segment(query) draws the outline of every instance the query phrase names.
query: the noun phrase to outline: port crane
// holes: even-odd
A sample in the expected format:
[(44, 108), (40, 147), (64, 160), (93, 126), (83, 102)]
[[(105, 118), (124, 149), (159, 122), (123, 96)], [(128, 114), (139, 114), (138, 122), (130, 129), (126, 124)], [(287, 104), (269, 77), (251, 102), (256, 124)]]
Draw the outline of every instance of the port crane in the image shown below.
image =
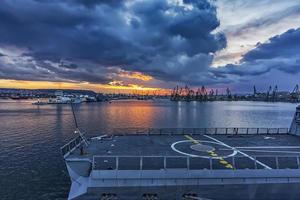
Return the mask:
[(229, 87), (227, 87), (225, 91), (225, 95), (222, 93), (220, 96), (218, 89), (208, 89), (204, 86), (199, 87), (195, 91), (187, 86), (179, 88), (178, 86), (173, 89), (171, 93), (171, 101), (202, 101), (225, 100), (245, 100), (260, 101), (275, 102), (279, 101), (290, 102), (300, 102), (300, 89), (298, 83), (291, 92), (279, 91), (277, 85), (272, 86), (271, 84), (268, 88), (266, 92), (261, 92), (257, 91), (256, 85), (253, 85), (253, 95), (240, 95), (242, 96), (233, 95)]
[(178, 101), (180, 96), (179, 91), (179, 89), (178, 84), (173, 90), (171, 94), (171, 100), (174, 101)]
[(196, 92), (196, 100), (199, 100), (197, 101), (201, 100), (202, 97), (200, 88), (198, 88)]
[(227, 86), (226, 91), (227, 97), (228, 99), (232, 99), (232, 95), (230, 90)]
[(273, 102), (277, 100), (277, 96), (278, 88), (276, 84), (275, 86), (272, 93), (272, 100)]
[(207, 91), (204, 85), (203, 87), (202, 85), (201, 90), (202, 100), (206, 101), (207, 99)]
[(194, 99), (194, 90), (190, 89), (188, 90), (187, 101), (190, 101)]
[(266, 94), (266, 101), (269, 101), (270, 99), (270, 95), (272, 91), (272, 86), (269, 86), (269, 88)]
[(293, 102), (298, 101), (300, 97), (299, 85), (297, 84), (294, 88), (292, 92), (290, 94), (290, 100)]
[(255, 84), (253, 87), (253, 95), (255, 98), (257, 94), (257, 90)]
[(211, 98), (214, 94), (214, 90), (212, 88), (209, 93), (209, 95)]

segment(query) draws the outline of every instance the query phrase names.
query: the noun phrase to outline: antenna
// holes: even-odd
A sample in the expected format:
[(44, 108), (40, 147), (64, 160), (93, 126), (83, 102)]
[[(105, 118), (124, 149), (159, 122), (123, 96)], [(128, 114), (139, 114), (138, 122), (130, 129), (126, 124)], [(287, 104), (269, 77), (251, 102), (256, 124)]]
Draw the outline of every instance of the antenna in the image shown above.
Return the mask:
[(74, 132), (79, 134), (82, 139), (84, 142), (86, 146), (88, 146), (88, 142), (84, 135), (80, 130), (78, 126), (78, 125), (76, 117), (73, 106), (73, 104), (74, 103), (70, 102), (71, 106), (71, 108), (75, 124), (76, 128), (76, 130)]
[(78, 129), (78, 125), (76, 117), (73, 106), (73, 103), (69, 103), (71, 104), (71, 108), (74, 120), (76, 129)]

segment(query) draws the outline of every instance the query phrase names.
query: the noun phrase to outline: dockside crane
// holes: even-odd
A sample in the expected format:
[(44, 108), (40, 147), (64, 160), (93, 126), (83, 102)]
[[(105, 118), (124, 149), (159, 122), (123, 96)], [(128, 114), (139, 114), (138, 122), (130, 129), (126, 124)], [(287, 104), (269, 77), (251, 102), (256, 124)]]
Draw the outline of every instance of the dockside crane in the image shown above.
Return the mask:
[(292, 92), (290, 94), (290, 101), (295, 102), (299, 101), (300, 100), (300, 96), (299, 85), (297, 84), (294, 88)]
[(189, 93), (190, 90), (188, 86), (186, 85), (184, 89), (183, 90), (183, 98), (184, 100), (189, 101), (190, 100)]
[(266, 101), (269, 101), (270, 99), (270, 94), (272, 91), (272, 86), (269, 86), (269, 88), (266, 94)]
[(227, 86), (226, 92), (227, 96), (228, 99), (232, 99), (232, 95), (230, 90)]
[(219, 92), (217, 88), (215, 91), (215, 99), (213, 100), (218, 100), (219, 99), (218, 95), (219, 95), (218, 91)]
[(171, 100), (174, 101), (178, 101), (179, 97), (179, 89), (178, 84), (173, 90), (171, 94)]
[(178, 100), (181, 100), (183, 93), (183, 88), (181, 86), (178, 93)]
[(203, 87), (202, 85), (201, 90), (202, 100), (206, 101), (207, 99), (207, 91), (204, 85)]
[(190, 89), (188, 92), (187, 101), (191, 101), (194, 100), (194, 92), (195, 94), (194, 90)]
[(257, 90), (255, 84), (253, 87), (253, 97), (256, 97), (257, 93)]
[(272, 99), (273, 103), (275, 101), (277, 101), (277, 96), (278, 88), (276, 84), (275, 86), (272, 93)]
[(215, 97), (214, 96), (215, 91), (212, 89), (209, 91), (209, 100), (214, 100)]
[(199, 87), (196, 92), (196, 99), (197, 101), (201, 100), (202, 96), (201, 98), (201, 91)]

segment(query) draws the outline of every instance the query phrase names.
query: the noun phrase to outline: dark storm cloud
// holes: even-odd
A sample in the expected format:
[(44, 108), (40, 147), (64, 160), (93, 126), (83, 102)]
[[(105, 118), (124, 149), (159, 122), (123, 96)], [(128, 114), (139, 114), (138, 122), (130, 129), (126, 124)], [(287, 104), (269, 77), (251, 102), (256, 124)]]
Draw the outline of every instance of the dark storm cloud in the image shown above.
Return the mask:
[(261, 59), (269, 59), (283, 57), (281, 58), (292, 57), (300, 53), (300, 29), (291, 29), (281, 35), (278, 35), (269, 39), (268, 43), (258, 44), (258, 45), (255, 49), (245, 54), (243, 58), (243, 61), (248, 62), (246, 61), (251, 61)]
[(62, 63), (58, 66), (60, 67), (70, 69), (77, 69), (78, 67), (78, 65), (73, 63), (68, 64), (63, 62), (60, 62)]
[[(50, 81), (51, 73), (45, 69), (37, 69), (39, 68), (35, 65), (31, 63), (28, 63), (24, 64), (24, 63), (21, 65), (9, 63), (10, 64), (3, 64), (1, 61), (0, 63), (0, 79), (9, 79), (28, 80), (32, 80), (34, 76), (35, 77), (34, 80), (48, 80)], [(56, 81), (58, 80), (54, 77), (52, 77), (52, 81)]]
[(81, 4), (89, 8), (93, 8), (98, 5), (104, 4), (112, 6), (119, 6), (123, 4), (125, 2), (121, 0), (70, 0), (73, 1), (75, 3)]
[(296, 74), (300, 72), (300, 28), (297, 29), (292, 29), (280, 35), (275, 36), (269, 39), (266, 43), (258, 44), (256, 48), (246, 53), (243, 57), (240, 64), (237, 65), (233, 64), (229, 64), (224, 67), (209, 70), (217, 76), (224, 76), (235, 75), (239, 77), (259, 76), (265, 74), (274, 70), (278, 70), (285, 73), (292, 74)]
[(263, 66), (256, 62), (255, 64), (254, 62), (249, 65), (244, 64), (240, 66), (232, 64), (228, 64), (224, 67), (216, 68), (212, 68), (210, 71), (214, 73), (217, 77), (226, 77), (226, 75), (236, 75), (240, 77), (249, 76), (257, 76), (261, 75), (270, 71), (271, 69), (267, 67), (263, 67)]
[[(27, 80), (50, 81), (61, 81), (72, 82), (77, 81), (86, 82), (88, 79), (90, 83), (107, 83), (113, 80), (107, 77), (106, 78), (106, 73), (110, 73), (114, 71), (104, 68), (92, 69), (80, 68), (79, 66), (75, 67), (74, 64), (59, 64), (59, 65), (47, 62), (28, 59), (21, 62), (20, 64), (17, 60), (14, 62), (4, 64), (0, 59), (0, 79), (8, 79)], [(79, 70), (73, 70), (74, 68), (77, 69)]]
[[(158, 79), (169, 81), (193, 82), (189, 77), (201, 78), (203, 72), (208, 70), (212, 60), (211, 54), (226, 46), (226, 37), (220, 33), (215, 34), (211, 33), (220, 25), (216, 15), (216, 8), (207, 0), (184, 0), (184, 4), (172, 4), (165, 0), (143, 1), (94, 1), (73, 0), (67, 1), (52, 1), (30, 0), (25, 1), (11, 0), (3, 0), (0, 7), (0, 47), (11, 46), (26, 50), (22, 56), (32, 58), (30, 65), (38, 64), (38, 68), (32, 74), (32, 79), (36, 79), (38, 72), (44, 70), (58, 79), (67, 79), (73, 81), (105, 82), (111, 80), (111, 71), (106, 68), (118, 67), (130, 71), (138, 71), (150, 74)], [(21, 68), (31, 69), (26, 62), (18, 61), (18, 71), (11, 71), (8, 77), (22, 79)], [(62, 59), (71, 61), (72, 65), (63, 65), (57, 68), (46, 65), (47, 61), (58, 65)], [(8, 74), (2, 69), (2, 77)]]

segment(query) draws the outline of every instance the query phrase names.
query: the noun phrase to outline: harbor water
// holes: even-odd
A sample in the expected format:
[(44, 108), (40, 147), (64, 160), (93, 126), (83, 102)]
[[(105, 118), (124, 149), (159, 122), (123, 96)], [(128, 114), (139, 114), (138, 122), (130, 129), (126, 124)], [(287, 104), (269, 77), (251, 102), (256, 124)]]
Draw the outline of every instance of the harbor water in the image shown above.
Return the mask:
[[(0, 200), (35, 200), (66, 199), (70, 186), (69, 178), (62, 158), (60, 154), (60, 147), (74, 136), (75, 126), (70, 105), (32, 105), (32, 101), (20, 101), (0, 100)], [(158, 128), (165, 127), (169, 128), (178, 127), (273, 127), (288, 128), (291, 122), (297, 104), (285, 103), (250, 102), (172, 102), (168, 100), (124, 101), (85, 103), (75, 105), (74, 108), (80, 128), (90, 135), (97, 135), (104, 129), (140, 127), (145, 128), (153, 127)]]

